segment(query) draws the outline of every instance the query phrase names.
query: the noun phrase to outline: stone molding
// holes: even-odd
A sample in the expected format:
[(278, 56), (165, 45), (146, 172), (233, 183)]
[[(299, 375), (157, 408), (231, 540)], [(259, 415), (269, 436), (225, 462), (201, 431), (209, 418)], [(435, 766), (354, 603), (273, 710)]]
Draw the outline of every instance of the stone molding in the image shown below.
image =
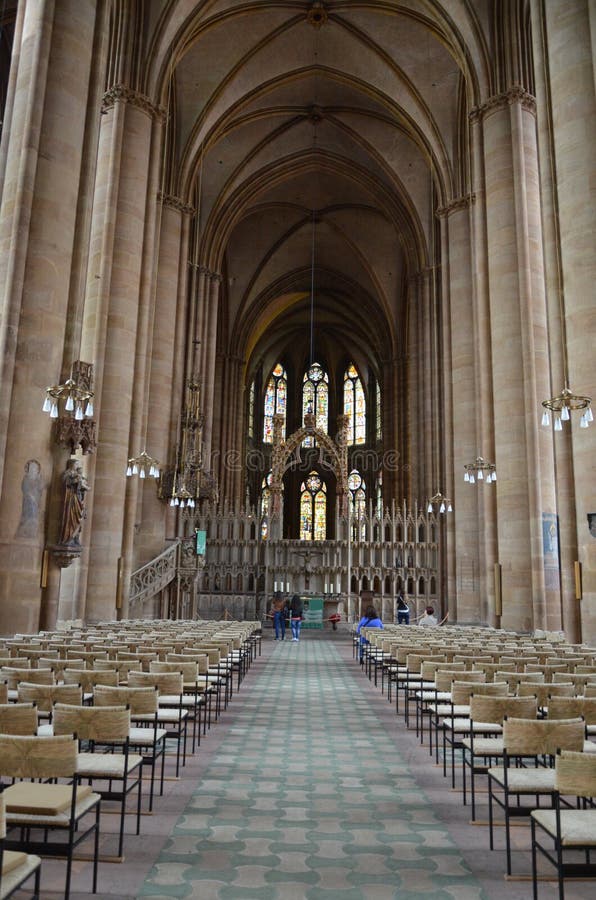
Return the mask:
[(455, 212), (467, 209), (472, 204), (476, 202), (476, 193), (472, 193), (464, 196), (455, 198), (444, 206), (437, 209), (435, 215), (439, 218), (447, 217)]
[(506, 107), (519, 103), (526, 110), (536, 117), (536, 98), (519, 85), (514, 85), (507, 91), (489, 98), (482, 104), (472, 109), (469, 114), (469, 118), (472, 123), (485, 118), (486, 116)]
[(147, 114), (150, 118), (164, 121), (167, 115), (165, 108), (155, 104), (146, 96), (121, 84), (114, 86), (104, 93), (102, 100), (102, 113), (106, 112), (110, 109), (118, 102), (129, 103)]
[(160, 191), (159, 191), (157, 195), (159, 201), (164, 205), (188, 215), (194, 215), (196, 210), (192, 205), (184, 203), (182, 199), (173, 195), (167, 195)]

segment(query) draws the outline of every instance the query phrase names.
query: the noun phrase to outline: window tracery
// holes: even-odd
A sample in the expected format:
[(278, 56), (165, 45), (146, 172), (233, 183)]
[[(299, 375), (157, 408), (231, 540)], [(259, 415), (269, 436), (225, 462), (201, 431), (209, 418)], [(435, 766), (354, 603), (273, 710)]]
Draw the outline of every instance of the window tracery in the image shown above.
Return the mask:
[(351, 362), (344, 375), (344, 415), (349, 417), (348, 430), (348, 445), (364, 444), (366, 440), (366, 401), (361, 379), (355, 366)]
[(282, 433), (283, 438), (286, 434), (287, 394), (287, 374), (280, 362), (273, 369), (266, 388), (264, 402), (263, 443), (273, 443), (273, 416), (280, 413), (284, 418)]

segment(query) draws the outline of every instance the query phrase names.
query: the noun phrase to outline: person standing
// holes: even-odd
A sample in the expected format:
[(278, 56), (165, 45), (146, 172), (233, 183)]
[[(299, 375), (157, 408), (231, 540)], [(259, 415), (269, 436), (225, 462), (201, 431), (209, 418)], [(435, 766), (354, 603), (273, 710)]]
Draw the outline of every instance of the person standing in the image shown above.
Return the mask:
[(300, 639), (301, 624), (303, 616), (303, 603), (298, 594), (294, 594), (291, 599), (290, 606), (290, 616), (292, 635), (292, 641), (298, 642)]
[(400, 589), (397, 596), (397, 601), (396, 605), (397, 609), (397, 623), (408, 625), (410, 620), (410, 611), (409, 606)]
[(275, 630), (275, 640), (285, 640), (286, 608), (286, 601), (281, 592), (275, 592), (273, 598), (272, 606), (273, 622)]

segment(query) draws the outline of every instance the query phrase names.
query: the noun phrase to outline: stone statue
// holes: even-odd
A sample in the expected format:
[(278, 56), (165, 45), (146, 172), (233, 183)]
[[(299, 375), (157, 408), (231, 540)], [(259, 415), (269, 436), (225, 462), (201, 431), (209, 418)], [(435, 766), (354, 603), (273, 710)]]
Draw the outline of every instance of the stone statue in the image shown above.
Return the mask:
[(30, 459), (25, 464), (23, 477), (21, 482), (22, 502), (21, 516), (16, 534), (18, 538), (33, 538), (37, 536), (39, 521), (40, 501), (44, 486), (42, 479), (40, 463), (34, 459)]
[(85, 495), (89, 488), (87, 480), (83, 473), (81, 462), (75, 458), (70, 458), (63, 476), (63, 480), (65, 489), (60, 542), (61, 545), (80, 547), (79, 537), (86, 514), (85, 505)]

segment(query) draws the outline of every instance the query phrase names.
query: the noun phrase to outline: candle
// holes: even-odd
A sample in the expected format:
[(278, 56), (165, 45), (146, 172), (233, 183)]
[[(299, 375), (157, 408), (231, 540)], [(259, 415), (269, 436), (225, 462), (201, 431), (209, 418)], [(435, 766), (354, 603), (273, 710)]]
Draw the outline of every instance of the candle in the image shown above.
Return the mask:
[(288, 592), (289, 594), (290, 587), (289, 583), (286, 583), (286, 592)]
[(274, 591), (277, 591), (277, 581), (275, 581), (274, 584)]
[(326, 583), (325, 582), (324, 593), (328, 593), (328, 584)]

